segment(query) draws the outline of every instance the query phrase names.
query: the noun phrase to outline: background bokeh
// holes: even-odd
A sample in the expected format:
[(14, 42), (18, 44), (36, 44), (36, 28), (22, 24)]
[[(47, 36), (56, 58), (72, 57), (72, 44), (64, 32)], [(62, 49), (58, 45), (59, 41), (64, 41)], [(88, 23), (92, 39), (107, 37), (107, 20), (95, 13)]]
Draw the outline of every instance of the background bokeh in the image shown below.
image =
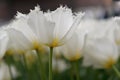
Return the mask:
[(38, 4), (39, 4), (42, 10), (45, 11), (49, 9), (52, 10), (56, 9), (58, 6), (62, 5), (66, 5), (71, 8), (72, 8), (72, 10), (77, 12), (82, 10), (82, 11), (86, 12), (86, 17), (89, 18), (95, 18), (99, 19), (108, 18), (113, 16), (117, 16), (120, 15), (120, 0), (0, 0), (0, 25), (2, 25), (9, 21), (13, 18), (17, 11), (19, 11), (23, 13), (28, 13), (30, 9), (32, 9)]

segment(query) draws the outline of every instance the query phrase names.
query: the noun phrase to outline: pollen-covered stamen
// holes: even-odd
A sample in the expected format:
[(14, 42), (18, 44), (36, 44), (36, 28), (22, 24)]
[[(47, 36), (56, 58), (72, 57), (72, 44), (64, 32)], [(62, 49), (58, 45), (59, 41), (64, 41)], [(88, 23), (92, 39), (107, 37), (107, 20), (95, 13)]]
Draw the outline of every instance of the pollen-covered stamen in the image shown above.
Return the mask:
[(59, 40), (58, 38), (54, 38), (50, 46), (51, 47), (56, 47), (60, 45)]
[(33, 48), (31, 49), (36, 50), (38, 50), (43, 53), (45, 52), (45, 48), (43, 44), (41, 44), (36, 41), (34, 41), (33, 44)]
[(39, 43), (36, 41), (34, 41), (33, 44), (33, 49), (38, 49), (39, 47)]

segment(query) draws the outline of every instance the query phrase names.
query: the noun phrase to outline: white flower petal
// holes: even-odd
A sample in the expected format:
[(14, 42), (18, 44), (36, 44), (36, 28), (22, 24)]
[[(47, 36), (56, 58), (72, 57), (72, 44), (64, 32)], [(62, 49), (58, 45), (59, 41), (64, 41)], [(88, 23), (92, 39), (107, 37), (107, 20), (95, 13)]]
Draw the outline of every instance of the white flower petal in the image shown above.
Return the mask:
[[(94, 39), (96, 38), (91, 39), (93, 38), (89, 39), (87, 39), (85, 47), (84, 55), (84, 59), (87, 60), (87, 59), (91, 61), (90, 62), (89, 65), (91, 64), (92, 66), (97, 68), (98, 66), (98, 68), (102, 66), (102, 68), (104, 68), (111, 67), (113, 63), (114, 64), (118, 59), (118, 55), (119, 57), (118, 50), (118, 49), (115, 43), (110, 41), (110, 40), (106, 38)], [(111, 60), (111, 63), (108, 61)], [(82, 63), (85, 64), (87, 63)], [(93, 59), (91, 60), (89, 59)]]
[[(62, 48), (63, 52), (62, 52), (66, 59), (71, 60), (77, 60), (81, 58), (82, 56), (82, 52), (84, 44), (84, 40), (85, 36), (82, 36), (80, 35), (76, 32), (68, 42), (65, 42), (67, 43), (63, 45)], [(81, 37), (81, 38), (80, 39), (80, 37)]]
[(55, 28), (54, 33), (54, 37), (58, 37), (59, 35), (59, 39), (62, 39), (63, 37), (68, 31), (73, 23), (73, 15), (71, 9), (70, 9), (66, 7), (60, 7), (55, 10), (56, 11), (51, 12), (51, 16), (54, 23), (55, 21)]
[(31, 42), (29, 42), (31, 41), (27, 39), (24, 35), (24, 34), (17, 30), (13, 28), (9, 28), (5, 30), (7, 31), (10, 41), (9, 39), (8, 51), (9, 50), (11, 50), (16, 53), (21, 53), (26, 51), (32, 49), (32, 47), (33, 47)]
[(61, 40), (61, 41), (65, 42), (69, 40), (71, 38), (75, 31), (78, 27), (84, 14), (83, 13), (79, 13), (81, 14), (77, 15), (75, 20), (67, 32), (63, 37)]
[(9, 26), (10, 27), (11, 27), (23, 33), (29, 40), (33, 41), (37, 39), (35, 35), (32, 31), (27, 23), (27, 17), (19, 17), (19, 18), (13, 21)]
[(8, 41), (9, 39), (7, 33), (4, 31), (0, 31), (0, 59), (4, 56), (7, 49)]
[(54, 23), (53, 23), (49, 21), (47, 21), (47, 20), (43, 14), (43, 12), (41, 11), (36, 11), (34, 10), (30, 12), (28, 16), (29, 17), (28, 22), (28, 23), (30, 27), (37, 36), (42, 43), (46, 43), (47, 42), (48, 43), (52, 41), (51, 39), (53, 39), (53, 33), (54, 27)]

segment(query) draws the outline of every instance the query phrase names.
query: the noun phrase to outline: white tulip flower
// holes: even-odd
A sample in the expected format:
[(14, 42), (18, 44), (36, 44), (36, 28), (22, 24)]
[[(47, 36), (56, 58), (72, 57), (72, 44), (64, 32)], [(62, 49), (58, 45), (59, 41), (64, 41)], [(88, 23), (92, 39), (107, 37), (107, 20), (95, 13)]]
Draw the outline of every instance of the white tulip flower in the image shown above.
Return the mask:
[(10, 39), (9, 42), (8, 49), (7, 53), (11, 53), (9, 54), (16, 53), (26, 53), (26, 51), (36, 49), (40, 48), (38, 49), (42, 51), (43, 50), (43, 46), (41, 45), (39, 45), (39, 41), (37, 37), (36, 36), (29, 27), (29, 25), (27, 23), (27, 16), (21, 13), (17, 13), (19, 14), (17, 15), (15, 20), (10, 23), (7, 28), (4, 29), (6, 30), (8, 34)]
[(85, 35), (80, 34), (79, 31), (75, 31), (77, 32), (75, 33), (74, 34), (70, 40), (64, 45), (62, 47), (62, 52), (65, 58), (71, 61), (75, 61), (80, 59), (82, 57), (82, 53), (84, 46)]
[[(14, 26), (16, 26), (14, 25), (18, 22), (13, 22), (12, 24), (8, 25), (9, 26), (4, 29), (7, 33), (9, 38), (9, 40), (7, 48), (7, 52), (5, 53), (12, 54), (17, 53), (22, 54), (29, 50), (31, 50), (33, 48), (31, 40), (30, 40), (24, 36), (24, 34), (18, 30), (12, 27)], [(17, 26), (19, 26), (19, 25), (15, 25)]]
[(57, 60), (58, 57), (58, 59), (62, 57), (62, 47), (56, 47), (55, 49), (54, 47), (53, 54), (53, 58), (54, 56)]
[(52, 66), (53, 70), (54, 71), (60, 73), (64, 71), (70, 67), (63, 59), (57, 59), (57, 60), (53, 58), (53, 65), (52, 63), (53, 67)]
[[(0, 80), (11, 80), (11, 76), (8, 65), (4, 62), (3, 62), (1, 63), (0, 64)], [(15, 78), (19, 76), (19, 74), (16, 69), (15, 66), (10, 66), (11, 71), (13, 76), (13, 78)]]
[(96, 38), (101, 38), (105, 36), (107, 36), (111, 41), (115, 41), (115, 42), (118, 46), (120, 42), (120, 34), (119, 36), (120, 32), (120, 28), (114, 19), (102, 20), (97, 20), (93, 19), (95, 20), (91, 19), (93, 20), (83, 20), (79, 26), (80, 33), (85, 34), (87, 34), (90, 38), (90, 36)]
[[(111, 25), (109, 24), (108, 26), (108, 21), (106, 20), (100, 20), (90, 19), (92, 20), (86, 19), (88, 20), (82, 20), (80, 26), (79, 24), (79, 28), (77, 28), (81, 31), (78, 31), (82, 34), (86, 34), (92, 37), (98, 38), (103, 37), (106, 33), (106, 32), (110, 27), (109, 26)], [(108, 27), (109, 27), (109, 28), (108, 28)]]
[(107, 20), (86, 20), (82, 21), (80, 25), (79, 26), (80, 33), (86, 34), (87, 36), (85, 43), (84, 52), (84, 60), (83, 64), (86, 66), (92, 66), (96, 68), (108, 68), (112, 66), (112, 65), (116, 63), (117, 60), (119, 55), (118, 52), (118, 48), (116, 44), (117, 43), (117, 39), (118, 39), (120, 38), (116, 36), (120, 35), (116, 33), (119, 33), (119, 28), (117, 24), (113, 20), (109, 19)]
[(119, 57), (118, 48), (116, 44), (108, 38), (106, 36), (102, 38), (95, 38), (87, 37), (85, 43), (84, 51), (84, 55), (82, 56), (84, 56), (83, 65), (86, 66), (93, 66), (95, 68), (105, 68), (107, 69), (112, 67), (117, 61)]
[(21, 13), (18, 13), (15, 20), (11, 23), (13, 24), (10, 24), (10, 27), (17, 31), (21, 32), (21, 33), (25, 38), (29, 40), (29, 42), (31, 42), (33, 49), (36, 49), (40, 47), (38, 38), (37, 37), (32, 31), (27, 23), (27, 16)]
[(32, 30), (34, 32), (41, 42), (42, 43), (50, 47), (56, 47), (62, 45), (68, 40), (69, 40), (80, 22), (82, 17), (83, 17), (83, 15), (81, 12), (78, 16), (74, 17), (72, 12), (71, 9), (64, 7), (60, 7), (55, 10), (56, 11), (47, 12), (49, 13), (44, 13), (41, 11), (40, 11), (39, 7), (35, 7), (35, 10), (31, 10), (31, 11), (28, 15), (28, 24)]

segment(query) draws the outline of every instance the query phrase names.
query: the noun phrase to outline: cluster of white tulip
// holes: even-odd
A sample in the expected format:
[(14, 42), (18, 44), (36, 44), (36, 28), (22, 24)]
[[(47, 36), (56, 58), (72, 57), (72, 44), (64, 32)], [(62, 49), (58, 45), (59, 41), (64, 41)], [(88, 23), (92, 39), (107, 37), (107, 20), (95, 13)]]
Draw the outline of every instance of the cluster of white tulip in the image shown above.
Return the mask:
[(44, 12), (40, 10), (39, 6), (36, 6), (34, 10), (30, 10), (30, 13), (26, 14), (23, 14), (18, 12), (17, 15), (13, 21), (8, 25), (1, 28), (0, 29), (0, 59), (1, 59), (7, 54), (11, 55), (16, 54), (24, 54), (30, 51), (34, 50), (42, 52), (47, 50), (48, 51), (47, 47), (51, 48), (50, 49), (49, 69), (49, 80), (52, 80), (52, 75), (51, 71), (52, 63), (52, 54), (54, 54), (58, 56), (62, 54), (66, 59), (72, 62), (76, 61), (83, 57), (83, 66), (91, 66), (95, 68), (103, 68), (105, 69), (112, 68), (119, 58), (120, 36), (120, 17), (113, 18), (106, 20), (94, 20), (96, 19), (89, 20), (81, 19), (84, 15), (84, 13), (79, 12), (81, 13), (73, 14), (70, 8), (60, 6), (60, 7), (53, 11)]
[[(18, 12), (17, 16), (15, 18), (7, 27), (1, 28), (0, 35), (0, 44), (1, 48), (0, 50), (1, 58), (6, 54), (15, 54), (15, 53), (19, 54), (23, 54), (27, 52), (27, 51), (34, 50), (44, 51), (44, 47), (45, 45), (51, 48), (51, 52), (52, 50), (52, 48), (63, 45), (64, 44), (71, 38), (74, 33), (74, 32), (78, 26), (80, 22), (82, 17), (83, 17), (83, 13), (80, 13), (76, 15), (73, 15), (72, 10), (66, 7), (62, 7), (62, 6), (58, 8), (54, 11), (52, 11), (44, 12), (40, 10), (39, 6), (38, 6), (33, 10), (31, 10), (29, 14), (23, 14)], [(52, 65), (52, 52), (50, 55), (50, 69), (49, 74), (52, 75), (52, 69), (51, 71)], [(51, 80), (51, 75), (50, 78)]]
[(112, 67), (117, 61), (119, 57), (119, 53), (120, 37), (120, 19), (119, 17), (115, 17), (117, 18), (114, 18), (106, 20), (94, 20), (96, 19), (88, 20), (82, 20), (78, 28), (70, 40), (64, 45), (58, 48), (62, 51), (62, 52), (65, 58), (71, 61), (74, 61), (80, 59), (82, 56), (83, 58), (83, 65), (86, 66), (93, 66), (95, 68), (107, 68), (107, 69)]

